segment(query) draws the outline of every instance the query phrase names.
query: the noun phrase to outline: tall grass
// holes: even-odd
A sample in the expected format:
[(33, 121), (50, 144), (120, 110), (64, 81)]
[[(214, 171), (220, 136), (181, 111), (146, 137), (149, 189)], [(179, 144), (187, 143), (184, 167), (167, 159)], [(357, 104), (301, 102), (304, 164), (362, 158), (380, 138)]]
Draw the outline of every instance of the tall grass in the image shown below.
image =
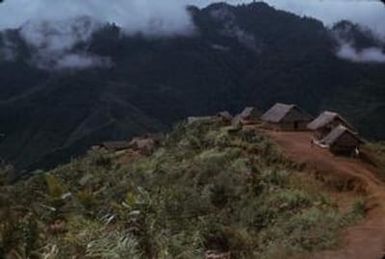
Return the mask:
[[(278, 248), (281, 255), (308, 252), (335, 246), (338, 241), (338, 231), (361, 215), (362, 211), (358, 203), (346, 215), (339, 212), (321, 189), (308, 182), (300, 181), (293, 167), (282, 156), (274, 144), (254, 130), (229, 131), (218, 122), (201, 122), (189, 125), (179, 124), (153, 154), (122, 165), (115, 160), (114, 155), (94, 151), (87, 156), (45, 174), (34, 177), (3, 191), (13, 199), (6, 209), (11, 213), (16, 213), (17, 217), (3, 219), (1, 226), (0, 252), (4, 256), (17, 249), (22, 251), (22, 259), (35, 254), (55, 258), (69, 258), (73, 256), (80, 258), (203, 258), (206, 251), (231, 254), (232, 258), (273, 258)], [(20, 228), (28, 215), (31, 221), (28, 230), (33, 240), (20, 237), (23, 232)], [(46, 231), (58, 218), (65, 230), (59, 233), (50, 233)], [(5, 238), (7, 232), (12, 232), (12, 242)], [(16, 209), (21, 207), (25, 210), (17, 215)], [(56, 212), (49, 211), (52, 206)]]

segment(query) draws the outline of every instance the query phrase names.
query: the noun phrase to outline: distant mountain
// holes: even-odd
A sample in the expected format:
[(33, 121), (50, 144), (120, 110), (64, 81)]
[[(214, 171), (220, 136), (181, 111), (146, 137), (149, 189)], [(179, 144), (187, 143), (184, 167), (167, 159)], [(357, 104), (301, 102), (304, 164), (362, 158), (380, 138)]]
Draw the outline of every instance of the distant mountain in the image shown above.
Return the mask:
[(6, 135), (0, 145), (0, 156), (22, 168), (49, 167), (84, 152), (90, 145), (106, 140), (116, 140), (150, 132), (161, 131), (189, 115), (204, 115), (223, 110), (238, 112), (246, 105), (255, 105), (264, 110), (276, 102), (298, 103), (314, 115), (324, 109), (335, 109), (349, 119), (368, 138), (385, 139), (385, 63), (359, 63), (341, 59), (335, 55), (342, 41), (355, 41), (354, 48), (381, 47), (377, 39), (349, 22), (343, 22), (328, 30), (320, 21), (277, 10), (264, 3), (252, 3), (247, 5), (233, 6), (223, 3), (211, 5), (203, 9), (189, 6), (196, 28), (196, 34), (188, 36), (162, 37), (149, 38), (139, 34), (127, 36), (116, 25), (106, 25), (96, 31), (91, 38), (76, 44), (72, 50), (73, 54), (62, 57), (62, 62), (88, 62), (94, 57), (102, 57), (109, 60), (109, 65), (91, 67), (80, 70), (67, 69), (57, 70), (42, 69), (36, 66), (36, 50), (26, 43), (19, 30), (3, 32), (0, 41), (0, 116), (0, 131)]
[(358, 25), (345, 20), (337, 23), (333, 26), (332, 31), (337, 40), (350, 43), (356, 48), (354, 49), (361, 50), (367, 48), (376, 47), (383, 48), (385, 44), (382, 40), (378, 37), (369, 29), (362, 27)]

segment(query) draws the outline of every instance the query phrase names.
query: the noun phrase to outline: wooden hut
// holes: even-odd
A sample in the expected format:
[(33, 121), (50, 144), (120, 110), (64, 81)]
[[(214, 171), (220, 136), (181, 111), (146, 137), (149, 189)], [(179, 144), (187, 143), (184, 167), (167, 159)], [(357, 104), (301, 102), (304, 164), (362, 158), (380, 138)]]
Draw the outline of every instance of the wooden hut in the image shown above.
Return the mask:
[(310, 121), (312, 121), (313, 117), (296, 105), (292, 104), (292, 105), (277, 103), (270, 109), (266, 113), (262, 115), (261, 119), (271, 128), (278, 130), (292, 131), (296, 131), (307, 130), (307, 126)]
[(238, 116), (240, 120), (240, 121), (243, 125), (247, 125), (254, 124), (259, 121), (262, 114), (261, 113), (256, 107), (246, 107)]
[(346, 155), (350, 155), (354, 154), (355, 150), (358, 150), (361, 144), (365, 143), (359, 136), (359, 135), (343, 125), (339, 125), (332, 130), (327, 136), (320, 141), (320, 145), (329, 148), (331, 152), (337, 154)]
[(231, 123), (233, 127), (237, 129), (242, 128), (242, 120), (239, 114), (237, 115), (232, 119)]
[(325, 111), (322, 113), (315, 119), (307, 125), (307, 128), (313, 131), (314, 131), (314, 135), (316, 139), (321, 139), (328, 135), (334, 128), (340, 125), (342, 125), (349, 129), (353, 131), (356, 131), (352, 125), (340, 115), (338, 113), (327, 111)]
[(218, 118), (223, 121), (227, 123), (231, 123), (233, 119), (233, 116), (227, 111), (221, 111), (223, 112), (219, 112), (217, 115), (217, 119)]

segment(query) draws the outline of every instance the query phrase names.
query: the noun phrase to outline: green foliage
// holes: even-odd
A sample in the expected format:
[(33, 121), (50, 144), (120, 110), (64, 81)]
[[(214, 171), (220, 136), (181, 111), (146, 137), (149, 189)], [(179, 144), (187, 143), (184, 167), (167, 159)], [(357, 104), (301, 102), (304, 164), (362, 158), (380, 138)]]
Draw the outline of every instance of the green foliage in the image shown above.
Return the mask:
[(36, 251), (39, 246), (40, 236), (41, 234), (37, 224), (38, 224), (36, 219), (34, 215), (28, 214), (22, 217), (14, 213), (7, 208), (2, 208), (2, 210), (8, 210), (8, 213), (1, 218), (0, 229), (0, 256), (12, 253), (20, 258), (35, 258), (32, 256), (36, 255)]
[(47, 174), (45, 177), (46, 182), (48, 190), (48, 194), (53, 198), (56, 199), (60, 199), (65, 192), (65, 189), (60, 181), (56, 176), (51, 174)]
[(94, 194), (91, 190), (82, 190), (77, 193), (77, 199), (86, 210), (90, 210), (96, 206), (97, 202), (97, 201)]
[(118, 233), (112, 232), (114, 233), (109, 233), (89, 243), (87, 247), (86, 257), (89, 258), (115, 259), (126, 258), (138, 259), (142, 257), (138, 249), (138, 244), (135, 238), (129, 235), (125, 235)]
[[(303, 180), (282, 156), (275, 146), (255, 129), (229, 133), (217, 121), (188, 124), (181, 124), (170, 134), (153, 154), (118, 166), (118, 160), (109, 154), (91, 153), (84, 158), (58, 168), (42, 176), (35, 176), (26, 182), (20, 182), (6, 190), (6, 194), (16, 197), (14, 202), (20, 206), (37, 205), (31, 210), (33, 222), (23, 220), (22, 229), (28, 229), (26, 236), (16, 229), (20, 222), (7, 219), (2, 225), (1, 233), (12, 233), (1, 247), (7, 252), (17, 248), (25, 254), (37, 251), (46, 258), (69, 258), (75, 255), (80, 258), (203, 258), (206, 251), (230, 252), (233, 258), (273, 258), (278, 248), (282, 255), (307, 252), (334, 247), (338, 241), (338, 231), (363, 216), (365, 203), (359, 200), (347, 214), (340, 213), (314, 180)], [(56, 213), (47, 212), (46, 204), (56, 207)], [(57, 228), (56, 223), (65, 231), (51, 233), (53, 228)], [(28, 192), (36, 193), (36, 197), (25, 197)], [(9, 213), (13, 213), (14, 209), (8, 208)], [(74, 194), (66, 198), (64, 194)]]
[(374, 163), (379, 169), (380, 175), (379, 175), (384, 181), (385, 179), (385, 142), (379, 142), (375, 143), (369, 143), (364, 146), (363, 150), (365, 153), (363, 154), (367, 156), (365, 158), (369, 160), (369, 162)]
[(363, 199), (359, 199), (354, 202), (352, 207), (351, 214), (353, 218), (353, 221), (356, 218), (360, 218), (364, 217), (366, 213), (366, 209), (365, 202)]

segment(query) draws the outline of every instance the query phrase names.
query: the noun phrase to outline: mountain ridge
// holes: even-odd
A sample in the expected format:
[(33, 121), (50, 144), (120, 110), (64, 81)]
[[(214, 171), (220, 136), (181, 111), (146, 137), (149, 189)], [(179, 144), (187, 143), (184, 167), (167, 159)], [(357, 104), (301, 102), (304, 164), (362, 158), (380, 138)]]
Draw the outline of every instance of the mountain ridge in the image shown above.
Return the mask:
[[(95, 32), (87, 43), (74, 46), (74, 53), (84, 52), (92, 56), (108, 57), (112, 62), (111, 66), (90, 68), (79, 71), (75, 70), (45, 71), (31, 65), (31, 48), (18, 36), (17, 31), (8, 31), (16, 43), (18, 54), (15, 60), (0, 62), (1, 75), (0, 108), (0, 129), (6, 136), (0, 144), (0, 156), (20, 168), (30, 169), (51, 166), (83, 153), (88, 147), (101, 141), (125, 139), (152, 131), (161, 131), (187, 116), (211, 114), (221, 110), (228, 110), (235, 114), (250, 104), (264, 110), (276, 102), (297, 103), (315, 115), (326, 108), (337, 110), (354, 123), (364, 135), (374, 139), (384, 139), (385, 129), (379, 122), (384, 113), (385, 87), (384, 64), (364, 64), (348, 62), (335, 57), (338, 45), (331, 30), (315, 19), (303, 17), (277, 10), (262, 3), (253, 3), (248, 5), (233, 6), (225, 4), (214, 4), (202, 9), (189, 7), (197, 31), (194, 35), (150, 38), (140, 34), (125, 36), (117, 25), (107, 25)], [(55, 153), (60, 159), (44, 159)], [(110, 120), (116, 122), (107, 127), (102, 126)], [(4, 34), (1, 34), (0, 47), (4, 45)], [(227, 15), (233, 18), (223, 20)], [(87, 125), (86, 119), (93, 121)]]

